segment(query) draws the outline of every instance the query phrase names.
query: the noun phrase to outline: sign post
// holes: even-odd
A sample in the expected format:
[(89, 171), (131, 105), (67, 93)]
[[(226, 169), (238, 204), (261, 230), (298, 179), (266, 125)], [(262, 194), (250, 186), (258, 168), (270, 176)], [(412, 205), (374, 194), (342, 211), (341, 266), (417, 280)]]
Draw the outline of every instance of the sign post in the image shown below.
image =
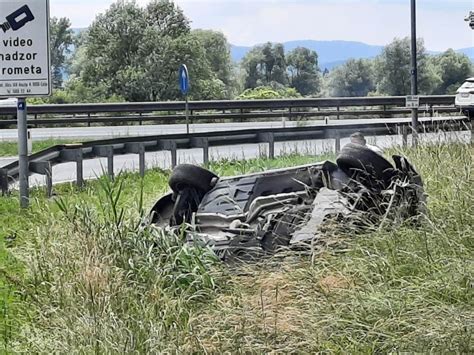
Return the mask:
[[(416, 0), (411, 0), (411, 95), (414, 96), (418, 95), (418, 80), (417, 57), (417, 49), (416, 26)], [(418, 105), (416, 108), (412, 108), (412, 146), (416, 147), (418, 143)]]
[(8, 98), (17, 97), (17, 116), (20, 198), (20, 204), (23, 209), (29, 206), (29, 183), (28, 178), (29, 170), (27, 134), (27, 112), (26, 97), (49, 96), (51, 92), (51, 84), (49, 38), (49, 0), (3, 0), (0, 4), (0, 98)]
[(190, 133), (189, 126), (189, 107), (188, 103), (189, 81), (189, 75), (188, 70), (185, 64), (180, 65), (179, 74), (179, 81), (181, 93), (185, 96), (185, 105), (186, 127), (186, 131), (188, 135)]

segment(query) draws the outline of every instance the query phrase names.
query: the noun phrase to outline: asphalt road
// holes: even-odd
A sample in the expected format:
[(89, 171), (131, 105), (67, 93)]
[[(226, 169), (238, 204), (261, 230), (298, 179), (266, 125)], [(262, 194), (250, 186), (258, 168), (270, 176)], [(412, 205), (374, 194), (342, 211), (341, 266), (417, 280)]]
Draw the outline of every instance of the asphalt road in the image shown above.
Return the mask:
[[(142, 126), (134, 126), (132, 127), (103, 127), (81, 128), (38, 129), (38, 134), (45, 130), (43, 134), (56, 134), (54, 138), (62, 138), (77, 137), (76, 134), (85, 134), (84, 129), (90, 133), (81, 137), (94, 139), (117, 136), (117, 132), (132, 132), (145, 135), (172, 133), (178, 132), (184, 127)], [(281, 155), (298, 152), (302, 154), (315, 155), (334, 151), (334, 140), (328, 139), (326, 140), (311, 140), (280, 143), (275, 143), (275, 155)], [(219, 160), (224, 158), (245, 159), (257, 157), (266, 154), (267, 148), (266, 144), (250, 144), (237, 146), (217, 147), (209, 147), (210, 160)], [(206, 124), (193, 126), (196, 133), (208, 130), (230, 130), (235, 129), (274, 127), (281, 126), (281, 122), (270, 122), (266, 123), (260, 123)], [(75, 163), (64, 163), (53, 167), (53, 183), (61, 183), (75, 180)], [(106, 159), (84, 160), (84, 179), (93, 179), (102, 174), (106, 169), (107, 165)], [(170, 152), (147, 152), (145, 157), (148, 168), (156, 167), (167, 168), (171, 166)], [(121, 155), (114, 158), (114, 170), (116, 174), (126, 170), (138, 170), (138, 155)], [(459, 132), (461, 133), (437, 134), (427, 134), (421, 135), (421, 141), (444, 141), (453, 139), (457, 140), (470, 141), (470, 132)], [(198, 149), (178, 150), (178, 163), (202, 163), (202, 150)], [(377, 137), (367, 137), (368, 143), (384, 148), (392, 146), (401, 145), (401, 136), (379, 136)], [(30, 185), (44, 185), (45, 181), (44, 176), (34, 174), (30, 176)], [(16, 159), (16, 157), (0, 158), (0, 167), (5, 165)], [(341, 146), (349, 142), (349, 139), (341, 139)], [(349, 122), (345, 121), (335, 121), (336, 123)], [(64, 136), (67, 132), (71, 136)], [(100, 136), (93, 136), (94, 132)]]
[[(117, 126), (77, 127), (39, 128), (34, 128), (30, 129), (32, 140), (61, 139), (94, 140), (127, 136), (158, 135), (167, 134), (186, 133), (186, 125), (182, 124), (166, 124), (168, 125)], [(250, 122), (218, 123), (202, 123), (190, 125), (190, 132), (193, 133), (213, 131), (223, 131), (247, 129), (270, 128), (302, 126), (319, 125), (327, 123), (332, 124), (339, 124), (358, 123), (363, 124), (373, 122), (389, 122), (405, 120), (410, 123), (411, 118), (380, 118), (378, 119), (346, 119), (336, 120), (336, 119), (305, 121), (299, 123), (295, 121)], [(17, 129), (0, 129), (0, 141), (17, 141)]]

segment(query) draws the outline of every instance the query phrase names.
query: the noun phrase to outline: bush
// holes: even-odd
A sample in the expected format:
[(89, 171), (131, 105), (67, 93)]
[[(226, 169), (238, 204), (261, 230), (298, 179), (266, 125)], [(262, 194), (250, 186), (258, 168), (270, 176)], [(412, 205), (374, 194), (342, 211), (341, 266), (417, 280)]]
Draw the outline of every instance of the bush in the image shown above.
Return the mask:
[(270, 87), (262, 86), (252, 89), (247, 89), (236, 98), (241, 100), (264, 99), (273, 99), (294, 98), (298, 98), (302, 96), (293, 88), (284, 88), (274, 89)]

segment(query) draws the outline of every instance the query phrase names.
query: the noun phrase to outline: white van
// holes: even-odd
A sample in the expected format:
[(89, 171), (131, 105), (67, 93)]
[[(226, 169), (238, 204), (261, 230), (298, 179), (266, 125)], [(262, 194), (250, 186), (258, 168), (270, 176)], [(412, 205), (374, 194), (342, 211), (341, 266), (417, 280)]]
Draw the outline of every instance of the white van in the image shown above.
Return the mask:
[(461, 87), (457, 90), (455, 100), (455, 106), (460, 108), (465, 115), (474, 117), (474, 77), (466, 79), (466, 80)]

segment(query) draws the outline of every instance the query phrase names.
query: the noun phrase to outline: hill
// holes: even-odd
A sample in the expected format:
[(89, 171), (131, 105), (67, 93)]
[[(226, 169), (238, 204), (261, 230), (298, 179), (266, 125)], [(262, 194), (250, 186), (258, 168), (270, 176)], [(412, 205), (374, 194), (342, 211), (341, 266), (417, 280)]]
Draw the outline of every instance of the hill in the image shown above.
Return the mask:
[[(298, 47), (305, 47), (317, 52), (319, 59), (319, 65), (322, 70), (326, 68), (330, 70), (335, 67), (344, 63), (351, 58), (372, 58), (380, 54), (384, 46), (378, 45), (371, 45), (360, 42), (336, 40), (332, 41), (299, 40), (295, 41), (284, 42), (283, 44), (286, 51), (290, 51)], [(235, 62), (239, 62), (253, 47), (237, 46), (231, 45), (231, 57)], [(456, 50), (456, 52), (466, 54), (474, 63), (474, 47), (469, 47)], [(442, 53), (437, 51), (428, 51), (429, 54), (437, 54)]]
[[(366, 44), (361, 42), (334, 40), (334, 41), (297, 40), (299, 41), (291, 41), (283, 43), (285, 50), (290, 51), (298, 47), (305, 47), (315, 51), (318, 53), (320, 66), (322, 69), (326, 68), (331, 69), (335, 66), (340, 64), (351, 58), (370, 58), (380, 54), (384, 46)], [(252, 47), (236, 46), (231, 46), (231, 55), (233, 60), (237, 62), (241, 60)]]

